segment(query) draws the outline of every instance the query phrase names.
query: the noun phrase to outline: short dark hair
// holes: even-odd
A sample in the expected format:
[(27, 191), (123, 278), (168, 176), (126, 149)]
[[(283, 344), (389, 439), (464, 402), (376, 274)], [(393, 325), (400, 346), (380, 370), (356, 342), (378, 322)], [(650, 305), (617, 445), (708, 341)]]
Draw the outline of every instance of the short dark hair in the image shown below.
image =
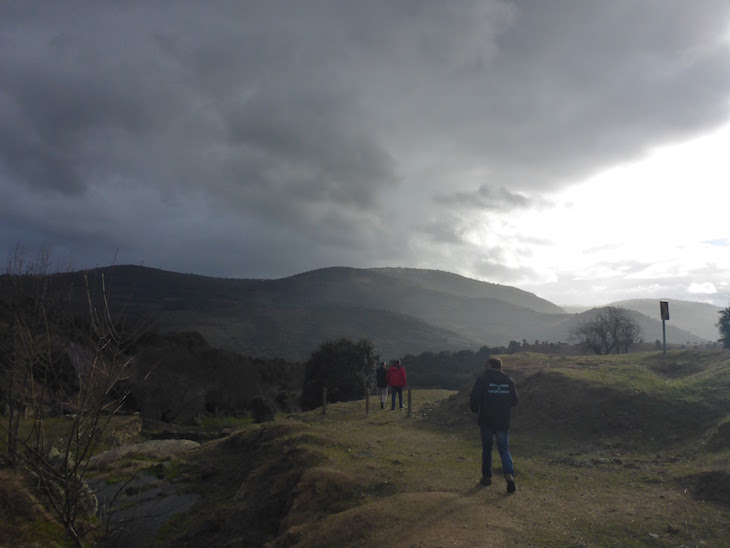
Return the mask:
[(490, 358), (487, 362), (487, 364), (490, 368), (495, 369), (501, 369), (502, 367), (502, 362), (500, 358)]

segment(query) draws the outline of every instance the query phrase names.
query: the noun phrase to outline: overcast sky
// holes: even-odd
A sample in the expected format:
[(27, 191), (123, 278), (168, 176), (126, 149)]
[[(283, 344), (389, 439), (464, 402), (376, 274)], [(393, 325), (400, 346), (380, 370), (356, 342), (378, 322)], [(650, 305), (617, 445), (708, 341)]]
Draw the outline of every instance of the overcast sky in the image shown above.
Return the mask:
[(0, 251), (7, 253), (18, 244), (49, 247), (55, 257), (71, 256), (77, 267), (136, 264), (198, 274), (242, 278), (277, 278), (327, 266), (433, 268), (525, 289), (559, 304), (597, 305), (627, 298), (686, 299), (728, 306), (730, 290), (730, 3), (726, 0), (465, 0), (78, 2), (50, 1), (0, 3)]

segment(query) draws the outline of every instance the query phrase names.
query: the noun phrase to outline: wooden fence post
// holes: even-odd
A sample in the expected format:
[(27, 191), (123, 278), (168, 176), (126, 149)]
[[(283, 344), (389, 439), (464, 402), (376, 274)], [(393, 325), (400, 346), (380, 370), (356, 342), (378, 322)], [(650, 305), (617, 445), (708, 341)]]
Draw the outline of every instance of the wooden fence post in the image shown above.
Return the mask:
[(324, 386), (322, 392), (323, 405), (322, 408), (323, 408), (322, 413), (323, 415), (326, 414), (327, 400), (327, 390), (326, 386)]
[(369, 391), (366, 391), (365, 402), (366, 407), (365, 408), (365, 412), (366, 418), (369, 414)]

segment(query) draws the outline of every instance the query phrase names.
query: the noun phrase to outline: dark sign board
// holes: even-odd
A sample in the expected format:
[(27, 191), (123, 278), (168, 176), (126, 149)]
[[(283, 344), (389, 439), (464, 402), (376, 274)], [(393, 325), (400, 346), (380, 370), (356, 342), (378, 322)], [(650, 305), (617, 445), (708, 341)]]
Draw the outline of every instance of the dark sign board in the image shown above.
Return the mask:
[(668, 301), (660, 301), (660, 309), (661, 319), (664, 320), (668, 320), (670, 319), (669, 314), (669, 310)]

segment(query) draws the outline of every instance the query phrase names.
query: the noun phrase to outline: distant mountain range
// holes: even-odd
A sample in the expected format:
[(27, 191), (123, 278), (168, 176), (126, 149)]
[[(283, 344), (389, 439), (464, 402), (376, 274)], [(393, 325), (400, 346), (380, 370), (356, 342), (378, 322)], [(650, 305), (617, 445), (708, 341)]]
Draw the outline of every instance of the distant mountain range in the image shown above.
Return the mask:
[[(214, 346), (250, 355), (303, 360), (326, 339), (370, 337), (383, 357), (430, 351), (476, 349), (482, 346), (505, 346), (511, 341), (568, 342), (572, 328), (596, 312), (592, 310), (572, 315), (558, 306), (531, 293), (512, 287), (478, 281), (443, 271), (399, 268), (358, 269), (341, 267), (320, 269), (277, 280), (225, 279), (170, 272), (138, 266), (116, 266), (88, 271), (90, 279), (99, 279), (103, 272), (111, 283), (109, 293), (118, 310), (123, 304), (128, 314), (142, 315), (153, 321), (160, 331), (198, 330)], [(701, 303), (670, 303), (671, 321), (667, 321), (667, 343), (681, 344), (716, 340), (719, 335), (711, 326), (717, 319), (717, 309)], [(662, 330), (658, 315), (658, 302), (646, 300), (616, 303), (634, 311), (646, 342), (662, 338)]]
[[(717, 325), (722, 308), (709, 304), (689, 301), (669, 300), (669, 307), (670, 318), (667, 323), (688, 331), (706, 340), (715, 341), (720, 337)], [(652, 299), (635, 299), (612, 303), (613, 306), (618, 306), (639, 312), (651, 318), (660, 319), (659, 301)]]

